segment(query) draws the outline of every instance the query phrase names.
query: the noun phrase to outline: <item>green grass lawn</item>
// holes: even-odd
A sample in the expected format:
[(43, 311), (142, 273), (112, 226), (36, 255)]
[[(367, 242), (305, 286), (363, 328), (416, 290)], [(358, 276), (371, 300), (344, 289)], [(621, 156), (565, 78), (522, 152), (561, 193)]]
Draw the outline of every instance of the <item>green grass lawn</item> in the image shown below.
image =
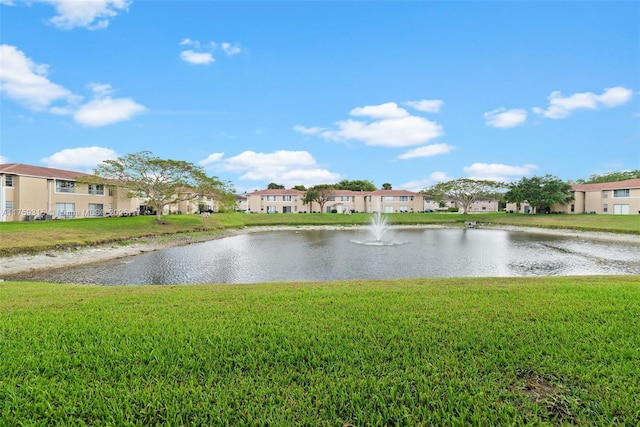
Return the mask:
[[(355, 214), (351, 215), (333, 214), (257, 214), (231, 213), (227, 214), (215, 214), (206, 219), (198, 215), (173, 215), (164, 217), (164, 224), (158, 224), (154, 217), (146, 216), (119, 218), (101, 218), (32, 222), (0, 222), (0, 256), (22, 253), (43, 251), (61, 247), (69, 247), (129, 241), (147, 238), (179, 238), (218, 234), (230, 228), (283, 225), (299, 226), (310, 225), (339, 225), (350, 226), (367, 224), (371, 214)], [(465, 221), (475, 221), (486, 224), (569, 229), (588, 231), (640, 234), (640, 216), (634, 215), (531, 215), (498, 213), (465, 215), (450, 213), (387, 214), (389, 223), (397, 225), (424, 225), (433, 224), (451, 226), (463, 226)]]
[(640, 425), (640, 276), (591, 277), (470, 279), (434, 279), (298, 284), (107, 287), (0, 282), (0, 425), (298, 425), (303, 426), (466, 425)]

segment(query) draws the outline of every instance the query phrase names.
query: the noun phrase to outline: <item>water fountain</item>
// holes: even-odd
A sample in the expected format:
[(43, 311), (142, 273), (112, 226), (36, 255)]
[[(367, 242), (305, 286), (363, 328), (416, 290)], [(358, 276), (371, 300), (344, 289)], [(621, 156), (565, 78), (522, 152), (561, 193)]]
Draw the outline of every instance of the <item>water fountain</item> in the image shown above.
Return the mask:
[(369, 231), (373, 234), (375, 242), (382, 242), (384, 234), (388, 231), (389, 228), (387, 224), (387, 217), (383, 216), (379, 211), (374, 213), (371, 219), (369, 227)]
[(353, 243), (370, 246), (394, 246), (403, 244), (408, 242), (385, 239), (385, 235), (390, 229), (387, 217), (378, 210), (374, 212), (366, 229), (373, 237), (373, 239), (363, 240), (349, 240)]

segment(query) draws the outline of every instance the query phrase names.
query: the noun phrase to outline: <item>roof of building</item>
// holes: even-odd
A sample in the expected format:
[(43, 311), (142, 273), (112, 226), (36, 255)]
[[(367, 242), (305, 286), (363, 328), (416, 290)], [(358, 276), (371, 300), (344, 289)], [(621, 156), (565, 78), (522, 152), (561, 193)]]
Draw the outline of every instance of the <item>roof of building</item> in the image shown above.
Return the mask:
[(51, 168), (15, 163), (9, 163), (5, 164), (0, 164), (0, 173), (15, 175), (27, 176), (52, 179), (65, 179), (72, 180), (81, 177), (90, 176), (89, 174), (80, 172)]
[(640, 188), (640, 178), (636, 178), (615, 182), (598, 183), (586, 184), (574, 184), (570, 186), (573, 191), (594, 191), (609, 190), (633, 188)]
[[(406, 190), (386, 190), (364, 191), (342, 190), (337, 190), (332, 190), (332, 196), (411, 196), (415, 196), (420, 194), (418, 193)], [(306, 193), (304, 191), (289, 189), (266, 189), (262, 190), (257, 190), (247, 194), (250, 195), (298, 195), (302, 196)]]
[(378, 190), (368, 193), (372, 195), (389, 196), (415, 196), (419, 194), (419, 193), (406, 190)]
[(306, 193), (304, 191), (289, 189), (266, 189), (262, 190), (259, 190), (249, 193), (249, 195), (298, 195), (302, 196)]

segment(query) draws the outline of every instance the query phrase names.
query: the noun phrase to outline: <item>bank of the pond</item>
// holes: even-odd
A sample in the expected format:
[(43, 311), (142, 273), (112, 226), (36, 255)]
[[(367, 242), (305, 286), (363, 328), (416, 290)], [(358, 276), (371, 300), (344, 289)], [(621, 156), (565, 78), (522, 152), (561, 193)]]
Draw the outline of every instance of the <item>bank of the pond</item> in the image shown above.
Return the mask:
[[(34, 254), (22, 254), (5, 257), (0, 257), (0, 275), (7, 275), (32, 271), (74, 266), (138, 255), (144, 253), (218, 239), (236, 235), (269, 231), (294, 231), (323, 229), (328, 230), (336, 230), (360, 228), (364, 226), (312, 225), (291, 226), (279, 225), (277, 226), (260, 226), (236, 228), (230, 228), (214, 234), (202, 234), (196, 237), (186, 234), (134, 239), (130, 241), (113, 244), (78, 246), (61, 249), (49, 250)], [(624, 242), (640, 242), (640, 236), (629, 234), (553, 229), (504, 225), (483, 225), (484, 228), (497, 229), (527, 233), (537, 233), (590, 238)], [(401, 225), (390, 227), (395, 229), (406, 228), (442, 228), (446, 225)]]
[(0, 285), (0, 425), (300, 425), (329, 426), (404, 425), (639, 425), (640, 330), (640, 276), (594, 276), (487, 279), (419, 279), (285, 284), (142, 287), (111, 287), (5, 282)]

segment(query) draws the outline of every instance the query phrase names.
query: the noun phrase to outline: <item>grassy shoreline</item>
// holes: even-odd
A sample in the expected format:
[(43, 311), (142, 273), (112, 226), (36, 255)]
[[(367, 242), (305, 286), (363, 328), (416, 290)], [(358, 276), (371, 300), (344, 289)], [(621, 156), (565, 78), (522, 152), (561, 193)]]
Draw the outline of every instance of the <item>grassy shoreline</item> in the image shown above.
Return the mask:
[(0, 425), (30, 424), (201, 425), (560, 425), (639, 425), (640, 413), (638, 382), (640, 375), (640, 276), (599, 277), (423, 279), (374, 281), (251, 285), (108, 287), (0, 282)]
[[(165, 217), (165, 224), (158, 224), (153, 217), (98, 218), (75, 220), (39, 222), (0, 222), (0, 257), (19, 254), (36, 253), (54, 249), (89, 246), (103, 244), (125, 244), (146, 239), (178, 239), (182, 237), (205, 238), (223, 234), (227, 230), (259, 226), (300, 226), (315, 225), (354, 226), (367, 225), (370, 214), (341, 215), (337, 214), (316, 214), (278, 215), (231, 213), (227, 214), (215, 214), (206, 219), (198, 215), (174, 215)], [(496, 213), (463, 215), (447, 213), (415, 213), (411, 214), (389, 214), (389, 223), (395, 225), (428, 225), (463, 226), (466, 220), (489, 225), (527, 227), (640, 235), (640, 222), (637, 216), (609, 215), (527, 215)]]

